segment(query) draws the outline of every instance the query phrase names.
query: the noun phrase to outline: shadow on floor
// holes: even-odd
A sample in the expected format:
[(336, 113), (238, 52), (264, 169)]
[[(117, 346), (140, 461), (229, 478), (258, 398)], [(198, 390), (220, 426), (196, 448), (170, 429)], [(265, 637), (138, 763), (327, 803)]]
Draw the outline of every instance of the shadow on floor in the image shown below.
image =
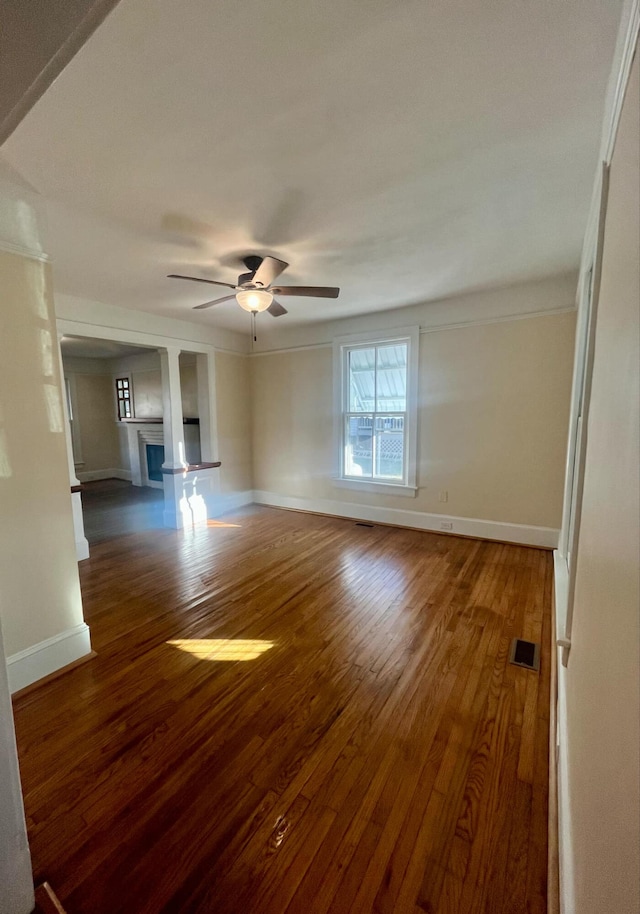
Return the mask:
[(90, 545), (120, 536), (147, 530), (163, 528), (163, 517), (164, 497), (162, 489), (134, 486), (129, 482), (118, 479), (108, 479), (83, 484), (82, 499), (85, 534)]

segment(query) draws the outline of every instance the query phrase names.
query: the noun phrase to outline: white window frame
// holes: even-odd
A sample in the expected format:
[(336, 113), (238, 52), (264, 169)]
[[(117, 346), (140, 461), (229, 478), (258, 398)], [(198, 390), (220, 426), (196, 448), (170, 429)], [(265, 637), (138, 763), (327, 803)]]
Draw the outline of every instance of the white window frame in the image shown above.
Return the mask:
[[(370, 331), (335, 338), (333, 344), (334, 410), (334, 449), (335, 461), (333, 477), (334, 485), (355, 490), (415, 497), (417, 492), (418, 438), (418, 389), (419, 327), (412, 326), (380, 331)], [(387, 482), (344, 475), (344, 466), (346, 415), (349, 411), (348, 394), (349, 390), (348, 353), (355, 348), (364, 348), (371, 345), (391, 345), (395, 343), (406, 343), (408, 355), (407, 366), (407, 397), (405, 447), (406, 479), (402, 482)]]
[(129, 395), (131, 415), (130, 419), (135, 417), (135, 409), (133, 387), (133, 381), (132, 372), (128, 371), (112, 372), (112, 390), (115, 414), (115, 419), (117, 426), (128, 420), (119, 418), (119, 407), (117, 385), (117, 380), (122, 379), (127, 379), (129, 383)]

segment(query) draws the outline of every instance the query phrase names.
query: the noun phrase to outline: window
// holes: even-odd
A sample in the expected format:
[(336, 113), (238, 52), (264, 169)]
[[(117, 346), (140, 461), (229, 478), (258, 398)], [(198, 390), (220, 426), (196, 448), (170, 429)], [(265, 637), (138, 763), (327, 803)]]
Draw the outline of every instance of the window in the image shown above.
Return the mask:
[(415, 493), (416, 467), (417, 361), (418, 329), (412, 328), (396, 338), (347, 340), (336, 341), (336, 365), (340, 379), (339, 404), (339, 464), (338, 483), (352, 483), (354, 487), (363, 488), (369, 483), (379, 490), (381, 486), (390, 486), (397, 492), (400, 486)]
[(115, 379), (116, 387), (118, 418), (119, 420), (131, 418), (131, 406), (130, 379), (127, 377), (121, 377)]

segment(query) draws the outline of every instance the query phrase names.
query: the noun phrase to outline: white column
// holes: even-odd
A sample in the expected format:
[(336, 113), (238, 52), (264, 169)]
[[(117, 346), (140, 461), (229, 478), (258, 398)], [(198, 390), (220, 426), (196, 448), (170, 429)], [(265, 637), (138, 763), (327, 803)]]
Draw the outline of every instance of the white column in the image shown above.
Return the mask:
[[(180, 350), (176, 346), (160, 350), (163, 410), (164, 458), (163, 469), (170, 470), (182, 470), (186, 467), (185, 456), (181, 387), (179, 365)], [(181, 506), (184, 496), (184, 474), (170, 472), (163, 475), (165, 504), (164, 513), (164, 526), (180, 529), (183, 525)]]
[[(64, 334), (57, 333), (58, 345), (58, 356), (64, 415), (65, 435), (70, 484), (71, 489), (80, 485), (80, 481), (76, 476), (69, 414), (61, 348), (60, 344)], [(89, 558), (89, 545), (85, 535), (81, 495), (80, 491), (75, 492), (71, 491), (71, 496), (76, 552), (76, 556), (79, 561)]]
[(0, 887), (0, 914), (30, 914), (35, 905), (32, 877), (31, 862), (27, 836), (22, 798), (11, 701), (8, 684), (2, 633), (0, 626)]
[(196, 360), (197, 372), (198, 406), (201, 454), (202, 462), (213, 462), (218, 460), (216, 392), (215, 365), (215, 352), (197, 354)]

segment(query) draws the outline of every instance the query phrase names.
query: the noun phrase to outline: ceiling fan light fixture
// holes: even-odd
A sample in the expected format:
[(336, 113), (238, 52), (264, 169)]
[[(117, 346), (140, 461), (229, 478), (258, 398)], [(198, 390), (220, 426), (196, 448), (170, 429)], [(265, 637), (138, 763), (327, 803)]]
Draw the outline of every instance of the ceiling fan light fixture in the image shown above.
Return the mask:
[(269, 292), (265, 290), (244, 290), (236, 292), (236, 299), (241, 308), (249, 312), (263, 312), (269, 308), (273, 300), (273, 295)]

